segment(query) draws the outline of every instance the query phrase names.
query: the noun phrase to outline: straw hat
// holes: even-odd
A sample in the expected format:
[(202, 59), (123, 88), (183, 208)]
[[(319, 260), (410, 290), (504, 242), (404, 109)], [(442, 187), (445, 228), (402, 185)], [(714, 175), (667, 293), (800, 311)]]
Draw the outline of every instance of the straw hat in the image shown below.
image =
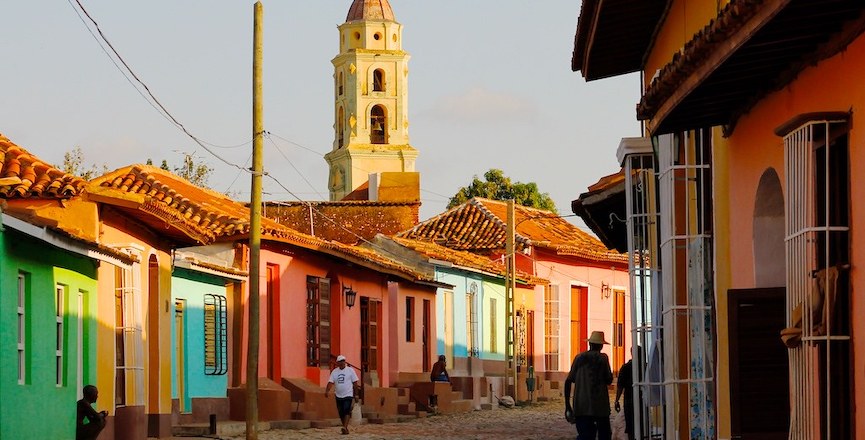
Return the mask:
[(593, 331), (591, 335), (587, 340), (590, 343), (599, 344), (603, 344), (610, 345), (608, 344), (610, 343), (605, 340), (605, 336), (603, 331)]

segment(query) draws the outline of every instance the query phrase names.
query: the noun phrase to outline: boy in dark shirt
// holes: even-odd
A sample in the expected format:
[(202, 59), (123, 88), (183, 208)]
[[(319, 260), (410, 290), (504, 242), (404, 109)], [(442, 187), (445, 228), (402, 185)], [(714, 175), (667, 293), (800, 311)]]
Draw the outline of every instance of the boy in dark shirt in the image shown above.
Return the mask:
[(91, 405), (96, 402), (98, 398), (98, 389), (93, 385), (86, 385), (83, 389), (83, 398), (77, 402), (76, 433), (76, 440), (95, 440), (105, 426), (106, 411), (96, 412)]

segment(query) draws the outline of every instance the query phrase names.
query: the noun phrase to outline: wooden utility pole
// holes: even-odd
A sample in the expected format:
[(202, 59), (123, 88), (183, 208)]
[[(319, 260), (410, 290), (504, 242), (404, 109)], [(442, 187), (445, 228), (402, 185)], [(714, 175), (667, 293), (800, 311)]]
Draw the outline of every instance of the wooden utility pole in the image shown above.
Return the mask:
[(513, 397), (516, 402), (517, 398), (517, 391), (518, 387), (517, 378), (516, 325), (516, 319), (514, 299), (515, 299), (516, 260), (515, 231), (515, 202), (512, 198), (507, 201), (507, 221), (506, 225), (507, 229), (506, 244), (507, 265), (506, 276), (506, 340), (506, 357), (508, 368), (508, 379), (505, 381), (513, 380)]
[(247, 353), (246, 440), (258, 440), (257, 429), (259, 415), (258, 408), (258, 381), (260, 318), (260, 265), (263, 156), (263, 95), (262, 67), (263, 49), (263, 4), (259, 1), (254, 4), (253, 73), (253, 144), (250, 213), (249, 247), (250, 251), (249, 266), (249, 299), (248, 304), (249, 314), (248, 349)]

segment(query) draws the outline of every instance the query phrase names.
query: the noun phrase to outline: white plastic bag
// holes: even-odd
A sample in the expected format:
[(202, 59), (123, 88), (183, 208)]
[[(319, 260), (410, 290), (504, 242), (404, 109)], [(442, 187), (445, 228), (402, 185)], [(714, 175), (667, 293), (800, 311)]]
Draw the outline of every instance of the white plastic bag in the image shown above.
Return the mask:
[(616, 412), (611, 424), (612, 426), (612, 440), (629, 440), (626, 432), (626, 422), (624, 414), (624, 411), (621, 411), (617, 413)]
[(361, 406), (359, 402), (354, 402), (352, 410), (351, 419), (352, 423), (356, 425), (359, 425), (362, 421), (362, 415)]

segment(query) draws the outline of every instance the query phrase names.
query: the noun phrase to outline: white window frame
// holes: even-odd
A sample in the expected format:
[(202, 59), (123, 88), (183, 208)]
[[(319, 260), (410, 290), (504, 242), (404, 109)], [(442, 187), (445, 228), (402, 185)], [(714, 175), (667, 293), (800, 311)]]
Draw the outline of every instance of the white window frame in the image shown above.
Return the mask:
[(466, 334), (466, 339), (467, 357), (480, 357), (480, 350), (478, 340), (478, 283), (473, 280), (469, 285), (466, 295), (466, 321), (467, 325)]
[(17, 318), (17, 364), (18, 374), (17, 383), (20, 385), (25, 385), (28, 378), (26, 373), (27, 369), (27, 355), (26, 344), (28, 335), (26, 330), (28, 318), (26, 305), (27, 293), (27, 279), (24, 273), (19, 272), (17, 280), (17, 306), (16, 310)]
[(144, 405), (145, 391), (144, 385), (143, 324), (140, 284), (140, 263), (134, 263), (131, 267), (125, 266), (118, 266), (114, 274), (119, 275), (119, 285), (116, 289), (116, 294), (120, 295), (122, 311), (122, 323), (115, 323), (117, 331), (121, 332), (122, 336), (124, 355), (124, 364), (115, 364), (115, 374), (123, 373), (125, 379), (122, 390), (114, 390), (122, 393), (123, 403), (115, 402), (116, 406), (137, 406)]
[(559, 285), (551, 284), (545, 288), (544, 308), (545, 314), (545, 328), (544, 335), (545, 339), (544, 350), (544, 354), (545, 364), (547, 371), (559, 371), (561, 362), (560, 355), (560, 319), (559, 315), (561, 310)]
[(67, 290), (65, 285), (60, 284), (55, 285), (55, 367), (56, 373), (55, 378), (57, 387), (62, 387), (65, 385), (64, 376), (64, 331), (64, 310), (66, 301), (65, 299)]

